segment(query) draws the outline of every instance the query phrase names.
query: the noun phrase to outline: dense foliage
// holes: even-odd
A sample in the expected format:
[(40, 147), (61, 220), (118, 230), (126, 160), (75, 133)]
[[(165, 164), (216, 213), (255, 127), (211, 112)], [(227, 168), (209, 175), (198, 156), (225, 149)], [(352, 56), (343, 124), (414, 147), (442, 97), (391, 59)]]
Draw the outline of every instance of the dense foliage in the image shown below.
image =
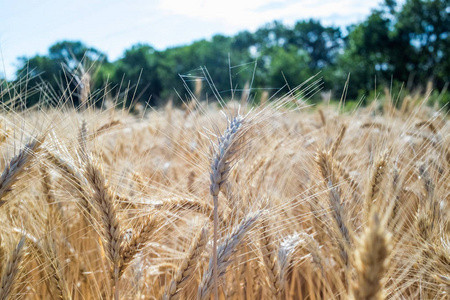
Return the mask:
[[(91, 90), (102, 91), (97, 95), (108, 93), (113, 97), (124, 97), (128, 103), (135, 101), (156, 105), (171, 99), (176, 103), (185, 98), (185, 83), (194, 90), (196, 81), (209, 77), (213, 79), (218, 92), (228, 99), (234, 90), (238, 92), (250, 87), (267, 88), (271, 95), (281, 88), (288, 89), (301, 83), (311, 76), (320, 72), (324, 80), (323, 91), (331, 91), (335, 98), (339, 98), (349, 74), (350, 78), (347, 99), (356, 99), (374, 92), (377, 88), (395, 86), (399, 90), (401, 85), (410, 90), (424, 87), (428, 82), (432, 82), (436, 94), (445, 89), (450, 79), (450, 0), (407, 0), (402, 6), (391, 0), (387, 0), (377, 9), (373, 10), (366, 20), (344, 30), (332, 26), (328, 27), (315, 20), (302, 20), (290, 27), (276, 21), (265, 25), (254, 32), (244, 31), (232, 36), (216, 35), (209, 40), (202, 40), (186, 45), (159, 51), (146, 44), (137, 44), (126, 50), (121, 58), (112, 62), (101, 51), (89, 47), (78, 41), (61, 41), (50, 47), (48, 55), (21, 58), (22, 66), (17, 72), (18, 81), (24, 82), (29, 95), (27, 105), (33, 105), (49, 92), (53, 95), (69, 95), (76, 105), (82, 98), (78, 91), (84, 74), (89, 74)], [(442, 105), (450, 98), (445, 92), (439, 99)], [(200, 94), (205, 97), (205, 85), (196, 88)], [(257, 100), (261, 90), (253, 90), (253, 95)], [(202, 67), (207, 67), (208, 75)]]

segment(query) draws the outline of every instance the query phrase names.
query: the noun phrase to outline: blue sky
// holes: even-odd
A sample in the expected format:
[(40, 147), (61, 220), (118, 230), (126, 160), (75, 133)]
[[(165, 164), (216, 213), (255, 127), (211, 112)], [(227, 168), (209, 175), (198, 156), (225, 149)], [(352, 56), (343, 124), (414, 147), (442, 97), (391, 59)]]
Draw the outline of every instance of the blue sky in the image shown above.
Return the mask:
[(173, 46), (187, 44), (197, 39), (208, 38), (217, 33), (231, 35), (245, 29), (252, 31), (264, 24), (278, 19), (287, 24), (293, 24), (297, 20), (313, 18), (318, 19), (325, 25), (345, 26), (365, 19), (372, 8), (376, 8), (381, 1), (334, 0), (229, 0), (225, 1), (197, 0), (186, 1), (174, 0), (131, 0), (127, 1), (111, 0), (79, 0), (75, 1), (57, 0), (0, 0), (0, 75), (6, 74), (7, 78), (12, 78), (18, 64), (17, 58), (21, 56), (32, 56), (36, 54), (46, 54), (49, 46), (60, 40), (79, 40), (106, 53), (111, 61), (120, 57), (125, 49), (138, 42), (147, 43), (160, 50)]

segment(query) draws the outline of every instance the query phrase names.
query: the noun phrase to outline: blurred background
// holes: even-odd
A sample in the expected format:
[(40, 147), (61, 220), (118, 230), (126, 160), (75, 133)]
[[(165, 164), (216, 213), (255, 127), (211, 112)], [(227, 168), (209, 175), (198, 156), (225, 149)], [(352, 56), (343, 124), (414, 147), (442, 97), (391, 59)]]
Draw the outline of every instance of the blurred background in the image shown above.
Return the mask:
[[(132, 101), (163, 106), (169, 99), (178, 104), (188, 98), (186, 86), (200, 98), (206, 98), (211, 91), (209, 84), (213, 81), (218, 93), (224, 98), (239, 97), (249, 94), (252, 101), (291, 89), (315, 75), (323, 80), (320, 93), (315, 90), (310, 93), (311, 101), (321, 101), (325, 98), (340, 99), (347, 81), (346, 100), (364, 103), (386, 90), (408, 92), (428, 89), (440, 104), (446, 104), (450, 99), (446, 91), (450, 76), (450, 0), (359, 1), (355, 0), (331, 1), (293, 0), (207, 1), (203, 0), (185, 1), (169, 0), (137, 1), (81, 1), (32, 0), (28, 1), (2, 1), (0, 5), (0, 79), (2, 91), (13, 84), (18, 92), (25, 93), (28, 107), (38, 102), (70, 96), (76, 106), (80, 100), (80, 87), (88, 85), (93, 99), (107, 96), (113, 99), (122, 99), (129, 105)], [(2, 92), (2, 100), (6, 102), (11, 93)]]

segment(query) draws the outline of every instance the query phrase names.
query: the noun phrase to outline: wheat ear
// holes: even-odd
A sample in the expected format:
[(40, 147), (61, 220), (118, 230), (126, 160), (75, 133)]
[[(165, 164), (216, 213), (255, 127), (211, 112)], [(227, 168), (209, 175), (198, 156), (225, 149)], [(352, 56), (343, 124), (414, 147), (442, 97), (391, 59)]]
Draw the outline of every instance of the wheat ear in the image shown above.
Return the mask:
[(40, 172), (41, 170), (42, 182), (42, 187), (45, 198), (48, 205), (49, 212), (47, 216), (47, 222), (53, 224), (57, 224), (63, 221), (63, 213), (61, 208), (61, 204), (56, 202), (55, 195), (54, 197), (53, 190), (54, 188), (51, 180), (50, 175), (46, 166), (42, 166)]
[(313, 236), (307, 233), (301, 233), (301, 237), (303, 237), (307, 249), (310, 254), (315, 267), (321, 271), (322, 275), (324, 274), (324, 265), (325, 259), (323, 256), (319, 243), (315, 240)]
[(270, 233), (268, 220), (264, 219), (261, 222), (261, 226), (262, 232), (260, 242), (260, 247), (264, 263), (265, 264), (269, 282), (269, 286), (271, 293), (272, 298), (275, 299), (279, 296), (280, 282), (280, 268), (279, 263), (277, 259), (277, 251), (271, 236), (271, 231)]
[(0, 180), (0, 206), (7, 202), (3, 199), (14, 189), (14, 185), (29, 165), (30, 165), (34, 155), (39, 151), (42, 144), (46, 136), (44, 136), (34, 139), (29, 143), (25, 145), (16, 156), (12, 158), (10, 162), (7, 163), (1, 175)]
[(177, 272), (175, 277), (172, 280), (164, 294), (163, 299), (166, 300), (173, 299), (171, 300), (181, 299), (182, 289), (187, 285), (188, 281), (192, 276), (198, 261), (207, 244), (208, 238), (208, 230), (205, 225), (197, 236), (194, 240), (191, 246)]
[(342, 141), (347, 129), (347, 127), (344, 123), (341, 128), (339, 132), (338, 136), (332, 145), (330, 149), (330, 152), (332, 156), (335, 156), (336, 152)]
[(367, 215), (370, 214), (371, 207), (373, 202), (378, 198), (380, 192), (380, 188), (379, 186), (384, 176), (386, 169), (388, 158), (389, 152), (385, 151), (376, 159), (375, 163), (371, 172), (370, 178), (365, 195), (365, 211)]
[(278, 298), (283, 299), (284, 297), (285, 290), (284, 288), (286, 284), (288, 272), (292, 265), (293, 257), (295, 252), (298, 248), (300, 244), (300, 239), (298, 233), (294, 233), (286, 237), (281, 243), (278, 252), (278, 261), (280, 269), (279, 278), (279, 282), (280, 287), (278, 293)]
[(118, 283), (120, 267), (120, 249), (122, 237), (121, 234), (121, 230), (115, 207), (113, 202), (114, 196), (106, 183), (103, 172), (100, 166), (93, 162), (91, 158), (86, 165), (85, 170), (85, 175), (93, 191), (92, 196), (94, 204), (95, 203), (100, 214), (101, 223), (104, 242), (103, 246), (107, 256), (111, 264), (111, 276), (113, 280), (113, 287), (115, 287), (115, 299), (118, 300)]
[(390, 234), (384, 229), (385, 227), (380, 221), (377, 214), (373, 213), (367, 223), (363, 234), (358, 243), (358, 247), (355, 254), (354, 264), (356, 276), (351, 287), (353, 299), (357, 300), (374, 299), (384, 299), (382, 291), (383, 283), (383, 278), (388, 267), (388, 258), (391, 252), (390, 241)]
[[(255, 225), (262, 212), (258, 210), (258, 212), (250, 214), (227, 236), (218, 248), (218, 269), (219, 277), (224, 275), (228, 266), (232, 263), (231, 257), (237, 250), (237, 248), (244, 238), (247, 232), (252, 229)], [(208, 268), (203, 275), (201, 284), (199, 285), (197, 299), (200, 300), (204, 300), (209, 299), (213, 285), (213, 259), (210, 259)]]
[(239, 115), (230, 121), (227, 128), (224, 133), (219, 139), (217, 147), (214, 150), (211, 167), (210, 178), (211, 183), (210, 186), (210, 193), (213, 197), (214, 207), (213, 215), (214, 221), (213, 250), (214, 288), (214, 299), (218, 300), (218, 274), (217, 249), (218, 227), (218, 197), (220, 190), (224, 188), (230, 169), (236, 153), (239, 149), (239, 142), (241, 135), (243, 123), (243, 118)]
[(47, 204), (53, 209), (53, 205), (56, 205), (55, 198), (52, 191), (53, 189), (52, 183), (50, 177), (50, 175), (46, 167), (42, 166), (40, 170), (42, 178), (42, 184), (43, 192), (45, 196)]
[(336, 241), (339, 247), (342, 260), (344, 266), (348, 266), (349, 261), (348, 254), (348, 249), (351, 243), (351, 239), (344, 207), (340, 200), (341, 196), (340, 188), (337, 184), (336, 175), (334, 170), (330, 153), (325, 151), (318, 151), (316, 158), (316, 162), (318, 165), (326, 186), (329, 191), (329, 202), (332, 209), (334, 224), (337, 228), (336, 233), (338, 234)]
[(319, 115), (322, 125), (322, 127), (325, 127), (327, 122), (326, 121), (325, 115), (322, 109), (319, 108), (318, 111)]
[(352, 177), (342, 164), (342, 163), (333, 157), (332, 159), (333, 161), (333, 165), (336, 169), (339, 175), (340, 176), (345, 180), (347, 181), (353, 193), (358, 193), (358, 184)]
[(142, 251), (142, 250), (149, 241), (151, 236), (157, 228), (160, 220), (153, 216), (149, 216), (145, 221), (142, 226), (140, 230), (133, 236), (129, 242), (123, 245), (120, 250), (120, 255), (121, 259), (120, 264), (119, 279), (123, 273), (138, 253)]
[(87, 124), (86, 120), (83, 119), (79, 130), (78, 139), (79, 152), (80, 158), (84, 161), (86, 161), (88, 159), (87, 154)]
[(1, 279), (0, 296), (0, 300), (5, 300), (9, 299), (13, 290), (14, 284), (16, 281), (18, 273), (19, 273), (23, 257), (23, 249), (25, 242), (25, 236), (23, 236), (12, 253), (7, 262), (2, 274)]
[[(162, 208), (166, 209), (170, 211), (185, 210), (201, 214), (208, 217), (214, 222), (213, 215), (213, 210), (214, 208), (210, 205), (206, 203), (194, 199), (186, 199), (180, 198), (182, 199), (172, 199), (164, 200)], [(221, 223), (224, 221), (222, 217), (219, 216), (219, 222)]]
[(46, 150), (45, 158), (62, 172), (76, 189), (81, 199), (81, 205), (86, 217), (90, 220), (92, 216), (92, 202), (88, 193), (84, 186), (88, 184), (86, 179), (80, 172), (77, 167), (71, 164), (67, 161), (55, 153)]

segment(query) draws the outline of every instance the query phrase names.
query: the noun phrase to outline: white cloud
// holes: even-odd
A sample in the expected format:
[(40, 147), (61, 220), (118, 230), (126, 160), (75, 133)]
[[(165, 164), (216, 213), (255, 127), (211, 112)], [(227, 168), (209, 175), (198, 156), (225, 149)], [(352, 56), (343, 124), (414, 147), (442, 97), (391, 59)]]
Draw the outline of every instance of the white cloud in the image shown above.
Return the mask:
[(320, 19), (330, 24), (338, 18), (340, 21), (347, 20), (347, 25), (353, 22), (362, 20), (370, 13), (370, 9), (377, 5), (373, 2), (349, 0), (333, 1), (326, 1), (304, 0), (299, 1), (285, 0), (250, 0), (246, 1), (240, 0), (215, 1), (199, 0), (187, 1), (173, 0), (161, 0), (158, 7), (170, 14), (174, 14), (184, 17), (194, 18), (209, 22), (213, 21), (228, 26), (228, 31), (246, 28), (253, 30), (265, 23), (275, 20), (283, 20), (289, 22), (293, 22), (302, 19), (307, 19), (311, 18)]

